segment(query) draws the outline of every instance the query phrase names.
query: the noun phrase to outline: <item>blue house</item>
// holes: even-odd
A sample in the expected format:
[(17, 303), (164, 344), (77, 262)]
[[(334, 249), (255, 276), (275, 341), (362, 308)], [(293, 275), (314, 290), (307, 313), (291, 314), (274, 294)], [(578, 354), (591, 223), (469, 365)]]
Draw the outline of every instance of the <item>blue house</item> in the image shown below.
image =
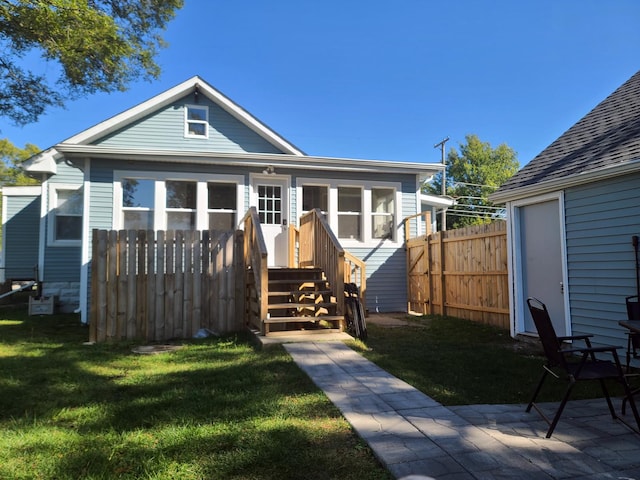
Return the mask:
[[(91, 233), (94, 229), (213, 230), (234, 230), (250, 207), (257, 208), (269, 254), (270, 267), (286, 266), (292, 247), (284, 230), (291, 225), (298, 225), (301, 214), (319, 208), (344, 249), (366, 262), (368, 308), (380, 311), (406, 311), (406, 261), (403, 248), (402, 219), (422, 211), (420, 187), (444, 167), (440, 164), (335, 158), (308, 155), (197, 76), (57, 144), (26, 161), (24, 169), (43, 183), (40, 187), (8, 187), (3, 190), (5, 202), (4, 279), (27, 276), (36, 264), (44, 296), (54, 296), (61, 310), (78, 310), (87, 322), (90, 259), (92, 254)], [(437, 198), (433, 208), (442, 206)], [(425, 228), (416, 223), (412, 229)], [(30, 231), (23, 236), (18, 229)]]
[(535, 334), (535, 328), (526, 306), (526, 298), (534, 296), (546, 304), (559, 335), (594, 334), (596, 342), (613, 345), (625, 345), (625, 331), (618, 325), (618, 321), (627, 319), (625, 298), (638, 293), (637, 275), (633, 237), (640, 235), (640, 73), (639, 71), (532, 160), (489, 198), (496, 203), (506, 202), (510, 259), (511, 334)]

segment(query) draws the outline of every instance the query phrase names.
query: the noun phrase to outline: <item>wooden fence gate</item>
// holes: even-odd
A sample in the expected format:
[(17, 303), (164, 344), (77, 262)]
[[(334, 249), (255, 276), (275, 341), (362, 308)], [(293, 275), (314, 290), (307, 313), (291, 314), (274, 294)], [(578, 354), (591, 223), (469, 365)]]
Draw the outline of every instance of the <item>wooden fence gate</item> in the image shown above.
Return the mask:
[(140, 339), (159, 342), (174, 338), (190, 338), (200, 329), (205, 328), (218, 334), (241, 329), (244, 297), (244, 270), (242, 250), (242, 231), (214, 235), (208, 231), (157, 231), (137, 230), (121, 231), (93, 230), (93, 253), (91, 267), (90, 341), (99, 342), (107, 340)]
[(477, 321), (509, 329), (509, 304), (506, 229), (506, 222), (500, 221), (494, 223), (441, 232), (406, 240), (408, 283), (408, 311), (423, 314), (440, 314)]

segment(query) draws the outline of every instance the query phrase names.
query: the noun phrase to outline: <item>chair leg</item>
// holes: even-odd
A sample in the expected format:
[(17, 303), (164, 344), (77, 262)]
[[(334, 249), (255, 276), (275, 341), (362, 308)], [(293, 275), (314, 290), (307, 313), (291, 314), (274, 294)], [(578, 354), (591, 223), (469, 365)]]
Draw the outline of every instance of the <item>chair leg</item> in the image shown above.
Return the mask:
[(542, 375), (533, 395), (526, 409), (526, 412), (529, 413), (534, 405), (536, 399), (548, 374), (549, 373), (545, 368)]
[(622, 382), (625, 393), (625, 397), (623, 400), (623, 413), (624, 415), (626, 401), (628, 401), (635, 419), (638, 428), (637, 432), (640, 433), (640, 416), (634, 399), (634, 395), (637, 391), (632, 391), (628, 383), (624, 377), (622, 380)]
[(570, 382), (568, 386), (564, 396), (552, 421), (546, 435), (546, 438), (550, 438), (559, 420), (568, 400), (572, 390), (576, 382)]
[(610, 395), (606, 386), (606, 382), (602, 379), (600, 379), (599, 382), (607, 403), (610, 412), (613, 419), (617, 419), (618, 418), (613, 405), (611, 399)]

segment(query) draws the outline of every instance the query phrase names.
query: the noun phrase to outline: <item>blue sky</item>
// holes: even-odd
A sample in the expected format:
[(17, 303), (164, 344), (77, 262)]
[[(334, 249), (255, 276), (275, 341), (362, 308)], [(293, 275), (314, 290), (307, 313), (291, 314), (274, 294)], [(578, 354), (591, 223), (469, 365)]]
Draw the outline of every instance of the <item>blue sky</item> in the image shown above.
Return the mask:
[(54, 109), (37, 123), (18, 128), (0, 118), (0, 137), (6, 137), (20, 147), (29, 141), (44, 149), (145, 100), (197, 74), (308, 154), (325, 156), (423, 162), (439, 162), (441, 153), (433, 145), (449, 136), (448, 149), (459, 146), (467, 134), (475, 134), (495, 147), (504, 142), (516, 150), (522, 166), (631, 76), (640, 68), (640, 3), (636, 0), (508, 0), (388, 1), (376, 0), (188, 0), (163, 35), (170, 45), (157, 58), (164, 72), (157, 81), (136, 83), (125, 93), (96, 95), (69, 103), (65, 109)]

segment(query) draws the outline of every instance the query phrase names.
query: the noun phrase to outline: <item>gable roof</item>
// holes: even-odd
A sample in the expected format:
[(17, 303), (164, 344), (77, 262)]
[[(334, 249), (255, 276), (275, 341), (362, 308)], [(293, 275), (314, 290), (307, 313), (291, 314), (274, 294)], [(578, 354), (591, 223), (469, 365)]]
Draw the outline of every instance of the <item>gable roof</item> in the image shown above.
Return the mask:
[(63, 141), (62, 144), (88, 144), (144, 117), (150, 113), (166, 106), (187, 94), (197, 91), (198, 95), (202, 95), (206, 97), (225, 111), (273, 145), (287, 154), (296, 155), (305, 155), (302, 151), (282, 137), (255, 117), (198, 76), (195, 76), (155, 96), (150, 99), (81, 132)]
[(640, 170), (640, 71), (639, 71), (545, 149), (489, 197), (493, 202), (501, 202), (554, 190), (575, 184), (585, 183), (628, 172)]

